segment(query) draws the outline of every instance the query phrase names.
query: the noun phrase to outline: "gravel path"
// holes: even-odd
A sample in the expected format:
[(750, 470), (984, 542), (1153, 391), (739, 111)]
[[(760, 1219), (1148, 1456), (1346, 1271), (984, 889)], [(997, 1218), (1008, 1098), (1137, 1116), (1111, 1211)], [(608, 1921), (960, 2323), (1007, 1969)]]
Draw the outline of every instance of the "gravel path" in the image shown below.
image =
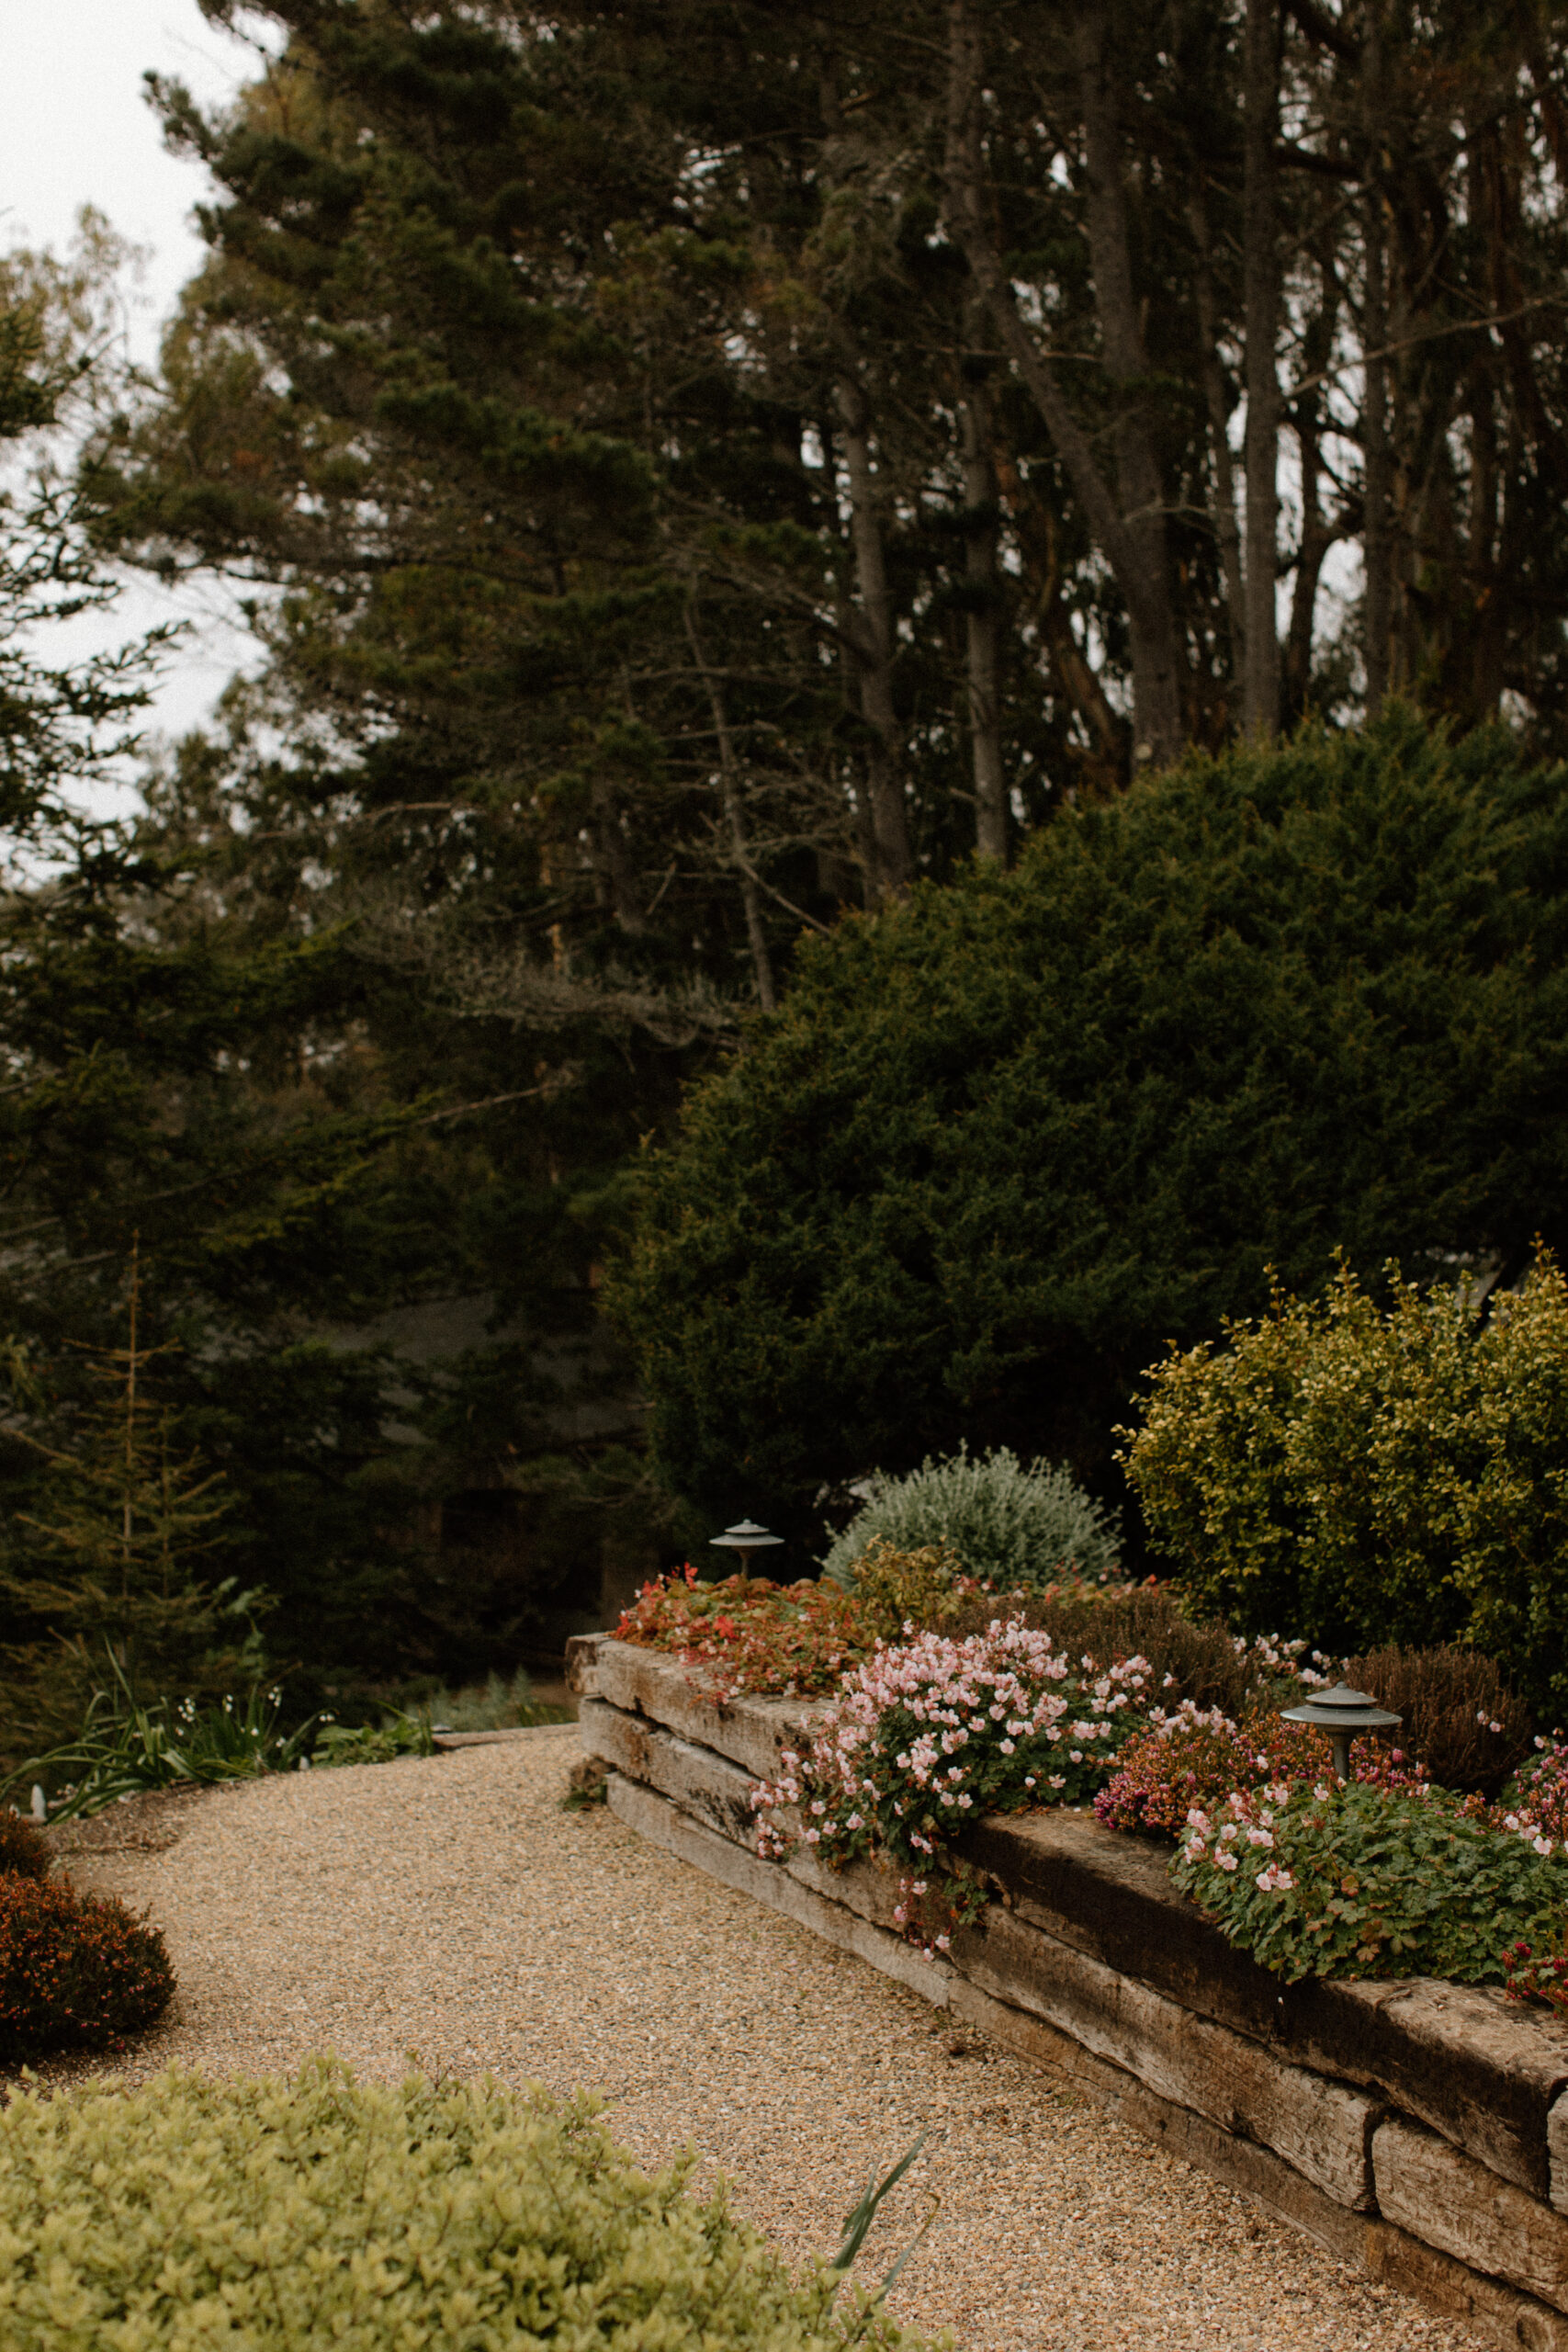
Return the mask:
[(182, 1984), (171, 2018), (117, 2071), (137, 2080), (174, 2059), (213, 2071), (276, 2072), (329, 2047), (367, 2075), (396, 2077), (412, 2052), (422, 2065), (604, 2093), (615, 2131), (649, 2163), (690, 2143), (736, 2184), (737, 2202), (794, 2254), (829, 2249), (862, 2183), (927, 2130), (926, 2149), (872, 2236), (886, 2267), (940, 2195), (937, 2221), (900, 2281), (893, 2308), (918, 2328), (951, 2326), (965, 2352), (1117, 2352), (1123, 2346), (1463, 2352), (1472, 2339), (1338, 2266), (1308, 2241), (976, 2036), (958, 2033), (916, 1996), (637, 1838), (606, 1813), (559, 1810), (578, 1737), (572, 1726), (431, 1759), (295, 1775), (210, 1793), (180, 1812), (178, 1842), (72, 1856), (76, 1882), (145, 1905), (166, 1933)]

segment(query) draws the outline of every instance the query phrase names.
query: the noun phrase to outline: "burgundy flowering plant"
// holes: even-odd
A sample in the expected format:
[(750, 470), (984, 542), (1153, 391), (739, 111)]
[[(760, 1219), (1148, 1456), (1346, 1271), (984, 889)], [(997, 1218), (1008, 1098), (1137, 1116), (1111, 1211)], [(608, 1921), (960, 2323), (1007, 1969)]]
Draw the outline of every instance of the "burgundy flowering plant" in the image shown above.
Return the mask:
[(807, 1698), (835, 1690), (845, 1668), (863, 1656), (868, 1644), (855, 1599), (828, 1580), (784, 1586), (739, 1574), (716, 1582), (703, 1581), (691, 1565), (645, 1586), (615, 1627), (615, 1639), (672, 1654), (683, 1664), (702, 1670), (700, 1680), (718, 1699), (749, 1694)]
[(1506, 1990), (1511, 1998), (1521, 2001), (1532, 2000), (1545, 2003), (1561, 2015), (1568, 2015), (1568, 1916), (1538, 1930), (1534, 1942), (1523, 1939), (1508, 1946), (1503, 1954)]
[(1122, 1740), (1146, 1722), (1151, 1668), (1139, 1657), (1107, 1667), (1062, 1656), (1048, 1634), (1009, 1619), (960, 1640), (930, 1631), (897, 1645), (880, 1645), (849, 1674), (806, 1754), (784, 1752), (779, 1777), (753, 1791), (761, 1853), (778, 1858), (802, 1842), (836, 1866), (881, 1853), (903, 1872), (898, 1924), (929, 1949), (945, 1948), (953, 1925), (976, 1917), (985, 1901), (983, 1886), (952, 1849), (966, 1824), (987, 1814), (1083, 1801), (1116, 1769)]
[[(1172, 1714), (1156, 1714), (1149, 1728), (1126, 1742), (1118, 1771), (1094, 1799), (1094, 1813), (1108, 1826), (1121, 1831), (1183, 1836), (1194, 1809), (1209, 1812), (1224, 1807), (1232, 1793), (1249, 1794), (1274, 1783), (1314, 1782), (1332, 1778), (1330, 1745), (1325, 1735), (1259, 1709), (1238, 1724), (1217, 1710), (1202, 1713), (1185, 1702)], [(1411, 1788), (1425, 1781), (1424, 1770), (1403, 1752), (1363, 1736), (1351, 1744), (1351, 1779), (1385, 1789)]]

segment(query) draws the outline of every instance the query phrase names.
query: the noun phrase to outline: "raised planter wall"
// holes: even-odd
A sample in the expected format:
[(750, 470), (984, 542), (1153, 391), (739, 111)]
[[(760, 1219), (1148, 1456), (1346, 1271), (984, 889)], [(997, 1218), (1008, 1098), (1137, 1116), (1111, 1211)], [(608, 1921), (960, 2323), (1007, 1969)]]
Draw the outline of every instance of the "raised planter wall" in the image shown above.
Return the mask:
[(987, 1871), (995, 1895), (980, 1926), (956, 1934), (946, 1959), (928, 1962), (892, 1928), (897, 1878), (870, 1865), (835, 1873), (802, 1851), (783, 1864), (757, 1856), (750, 1788), (809, 1736), (813, 1711), (797, 1702), (743, 1699), (718, 1704), (668, 1657), (596, 1635), (574, 1640), (568, 1654), (585, 1751), (609, 1767), (609, 1805), (631, 1827), (707, 1872), (794, 1918), (1118, 2110), (1120, 2118), (1302, 2227), (1329, 2249), (1502, 2346), (1568, 2352), (1568, 2029), (1494, 1992), (1422, 1979), (1284, 1984), (1229, 1945), (1169, 1883), (1161, 1851), (1071, 1811), (985, 1819), (969, 1833), (966, 1849)]

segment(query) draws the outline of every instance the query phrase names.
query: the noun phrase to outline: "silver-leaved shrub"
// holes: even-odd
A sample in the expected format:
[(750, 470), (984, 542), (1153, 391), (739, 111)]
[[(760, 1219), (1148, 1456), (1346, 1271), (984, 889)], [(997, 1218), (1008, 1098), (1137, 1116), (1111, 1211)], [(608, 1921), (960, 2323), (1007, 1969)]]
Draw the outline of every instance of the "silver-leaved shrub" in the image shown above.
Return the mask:
[(852, 1589), (859, 1556), (879, 1537), (902, 1553), (939, 1545), (950, 1548), (967, 1573), (1003, 1590), (1038, 1589), (1066, 1577), (1101, 1583), (1116, 1573), (1121, 1534), (1115, 1514), (1086, 1493), (1065, 1466), (1040, 1463), (1025, 1467), (1007, 1447), (973, 1458), (963, 1445), (950, 1457), (926, 1460), (918, 1470), (900, 1477), (875, 1477), (870, 1500), (836, 1539), (822, 1563), (827, 1575)]

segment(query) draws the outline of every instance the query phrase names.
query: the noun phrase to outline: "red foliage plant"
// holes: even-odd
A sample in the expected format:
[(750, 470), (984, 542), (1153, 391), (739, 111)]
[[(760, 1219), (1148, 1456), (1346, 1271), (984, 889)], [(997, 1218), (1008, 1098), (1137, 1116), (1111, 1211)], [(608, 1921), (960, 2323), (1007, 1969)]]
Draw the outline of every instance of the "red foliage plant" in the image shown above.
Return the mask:
[(50, 2047), (111, 2048), (156, 2019), (172, 1997), (175, 1980), (162, 1937), (115, 1899), (81, 1895), (62, 1880), (39, 1881), (10, 1872), (0, 1875), (0, 2058), (13, 2060)]
[(1568, 1952), (1564, 1951), (1562, 1931), (1553, 1939), (1553, 1949), (1540, 1950), (1522, 1939), (1506, 1950), (1504, 1956), (1506, 1991), (1515, 2000), (1541, 2000), (1560, 2014), (1568, 2014)]
[[(1214, 1711), (1206, 1714), (1186, 1705), (1172, 1717), (1123, 1744), (1121, 1770), (1093, 1801), (1097, 1816), (1114, 1829), (1179, 1836), (1186, 1826), (1190, 1810), (1219, 1808), (1232, 1792), (1248, 1792), (1273, 1782), (1329, 1780), (1333, 1767), (1327, 1736), (1269, 1713), (1253, 1713), (1238, 1724)], [(1351, 1770), (1354, 1780), (1390, 1788), (1416, 1786), (1425, 1775), (1399, 1751), (1363, 1737), (1351, 1745)]]
[(861, 1613), (853, 1598), (830, 1581), (804, 1581), (786, 1587), (739, 1575), (716, 1582), (702, 1581), (689, 1564), (683, 1570), (646, 1586), (615, 1628), (615, 1639), (671, 1653), (686, 1665), (706, 1668), (705, 1679), (716, 1697), (728, 1698), (741, 1694), (813, 1697), (837, 1690), (840, 1675), (868, 1649)]
[(13, 1873), (39, 1882), (49, 1877), (52, 1861), (48, 1841), (39, 1828), (30, 1820), (9, 1810), (0, 1811), (0, 1873)]

